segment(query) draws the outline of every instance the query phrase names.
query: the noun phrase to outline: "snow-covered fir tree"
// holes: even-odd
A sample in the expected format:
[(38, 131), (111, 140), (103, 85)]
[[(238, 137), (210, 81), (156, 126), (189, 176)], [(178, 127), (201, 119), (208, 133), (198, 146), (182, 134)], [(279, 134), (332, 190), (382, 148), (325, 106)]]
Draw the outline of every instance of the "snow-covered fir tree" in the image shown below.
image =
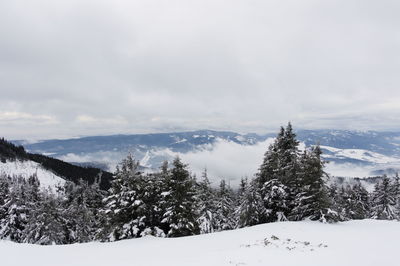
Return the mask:
[(0, 175), (0, 235), (1, 237), (2, 228), (6, 223), (5, 221), (8, 210), (7, 206), (10, 199), (9, 197), (10, 195), (10, 179), (5, 175)]
[(293, 208), (290, 214), (290, 220), (301, 220), (308, 218), (312, 220), (329, 221), (334, 221), (339, 220), (334, 210), (330, 209), (330, 203), (327, 188), (324, 179), (327, 175), (323, 170), (325, 162), (321, 158), (322, 152), (318, 144), (312, 148), (311, 151), (304, 151), (299, 159), (298, 166), (298, 170), (295, 177), (296, 181), (292, 185), (291, 190), (294, 195), (292, 204)]
[(396, 214), (398, 220), (400, 220), (400, 178), (398, 173), (396, 173), (396, 174), (393, 181), (393, 194), (395, 198), (396, 202), (395, 210)]
[(264, 156), (263, 162), (260, 167), (257, 176), (261, 188), (267, 182), (274, 179), (280, 181), (283, 185), (289, 186), (296, 182), (296, 175), (298, 171), (299, 143), (296, 138), (296, 135), (293, 131), (291, 123), (288, 123), (286, 128), (281, 127), (280, 131), (273, 144), (270, 145)]
[(280, 221), (286, 221), (287, 217), (290, 212), (289, 206), (291, 205), (290, 198), (290, 189), (277, 179), (272, 179), (264, 184), (263, 189), (262, 197), (263, 205), (265, 209), (265, 216), (261, 218), (261, 222), (266, 223)]
[(200, 230), (197, 222), (195, 198), (195, 185), (194, 187), (195, 180), (191, 177), (186, 165), (182, 163), (179, 157), (174, 159), (172, 166), (172, 169), (168, 170), (168, 174), (165, 181), (166, 182), (165, 191), (162, 193), (163, 197), (162, 201), (165, 212), (164, 211), (162, 222), (166, 228), (166, 235), (169, 237), (177, 237), (198, 234)]
[(205, 169), (202, 174), (202, 180), (198, 183), (196, 191), (196, 195), (198, 214), (197, 213), (199, 227), (200, 231), (200, 234), (212, 233), (218, 230), (218, 226), (216, 218), (217, 206), (216, 202), (217, 200), (214, 189), (212, 187), (207, 174), (207, 170)]
[(162, 228), (163, 224), (161, 223), (164, 211), (162, 204), (163, 197), (162, 194), (166, 186), (165, 182), (165, 178), (166, 173), (162, 171), (161, 173), (156, 173), (144, 176), (144, 182), (142, 196), (143, 206), (142, 204), (141, 211), (144, 217), (143, 221), (145, 228), (141, 233), (141, 236), (150, 235), (161, 237), (165, 237), (165, 233)]
[(19, 176), (17, 177), (13, 177), (10, 182), (11, 185), (8, 197), (6, 197), (5, 203), (3, 206), (5, 213), (0, 225), (0, 239), (6, 239), (11, 240), (17, 242), (22, 242), (24, 238), (24, 231), (27, 224), (29, 220), (31, 214), (35, 207), (36, 201), (35, 202), (36, 195), (34, 195), (30, 192), (35, 191), (29, 189), (26, 181), (23, 177)]
[(301, 220), (307, 218), (314, 220), (329, 221), (333, 221), (338, 220), (337, 213), (330, 208), (330, 202), (327, 189), (324, 179), (326, 175), (323, 170), (324, 166), (324, 162), (321, 158), (321, 150), (318, 145), (312, 148), (311, 151), (305, 151), (301, 155), (299, 151), (299, 143), (296, 139), (296, 135), (293, 131), (291, 124), (289, 123), (286, 128), (282, 127), (274, 143), (269, 146), (268, 150), (265, 154), (264, 159), (256, 178), (267, 214), (260, 222), (272, 222), (278, 220)]
[(372, 205), (371, 212), (371, 217), (375, 219), (389, 220), (398, 219), (397, 215), (396, 204), (397, 199), (395, 194), (394, 187), (390, 179), (385, 175), (382, 180), (375, 185), (374, 191), (372, 195), (371, 204)]
[(144, 182), (142, 174), (139, 170), (139, 163), (133, 159), (134, 158), (130, 155), (125, 159), (124, 159), (118, 167), (110, 190), (110, 195), (104, 199), (105, 208), (104, 213), (108, 217), (106, 225), (104, 229), (107, 233), (105, 236), (103, 232), (103, 237), (110, 241), (124, 239), (134, 238), (139, 237), (141, 233), (145, 228), (144, 220), (146, 218), (143, 214), (142, 210), (144, 206), (142, 197)]
[(238, 199), (237, 207), (235, 211), (235, 214), (238, 228), (255, 225), (262, 223), (265, 218), (266, 209), (265, 209), (258, 184), (255, 180), (252, 180), (249, 185), (247, 179), (242, 180), (239, 192)]
[(344, 204), (343, 209), (344, 214), (347, 219), (362, 219), (369, 218), (371, 209), (370, 204), (370, 198), (369, 194), (366, 190), (360, 183), (357, 183), (352, 186), (349, 185), (343, 188), (342, 192), (344, 199), (342, 199), (342, 204)]
[(65, 216), (65, 209), (63, 208), (61, 200), (55, 195), (49, 192), (43, 194), (41, 199), (38, 203), (34, 210), (32, 210), (32, 214), (26, 225), (23, 235), (23, 242), (43, 245), (58, 244), (62, 244), (75, 243), (74, 239), (70, 238), (70, 233), (68, 230), (67, 224), (71, 222), (71, 217)]
[(80, 243), (93, 241), (98, 233), (98, 229), (101, 225), (101, 219), (99, 211), (102, 206), (102, 200), (103, 196), (100, 190), (97, 182), (91, 185), (81, 179), (77, 185), (71, 182), (67, 182), (64, 187), (64, 195), (65, 199), (63, 202), (64, 213), (68, 222), (67, 223), (67, 230), (69, 233), (68, 240), (74, 243)]
[(236, 223), (234, 214), (235, 210), (235, 203), (234, 194), (232, 190), (229, 185), (227, 185), (225, 180), (221, 180), (218, 192), (217, 193), (217, 198), (215, 218), (217, 231), (228, 230), (234, 229), (236, 227)]

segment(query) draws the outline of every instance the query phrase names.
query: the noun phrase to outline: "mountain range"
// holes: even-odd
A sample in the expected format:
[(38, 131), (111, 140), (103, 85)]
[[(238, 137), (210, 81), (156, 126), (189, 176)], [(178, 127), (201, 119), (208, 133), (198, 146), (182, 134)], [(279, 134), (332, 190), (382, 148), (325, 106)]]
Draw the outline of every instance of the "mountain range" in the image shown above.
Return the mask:
[[(43, 154), (77, 164), (87, 166), (94, 166), (109, 170), (113, 169), (118, 162), (130, 152), (140, 161), (142, 166), (149, 168), (158, 168), (164, 160), (169, 160), (177, 154), (200, 153), (204, 151), (212, 152), (216, 145), (221, 142), (246, 147), (259, 145), (276, 136), (276, 132), (262, 135), (254, 134), (243, 134), (232, 132), (205, 130), (198, 131), (148, 134), (93, 136), (59, 140), (57, 139), (43, 140), (32, 144), (22, 140), (14, 141), (14, 143), (23, 145), (29, 152)], [(317, 144), (321, 145), (325, 159), (336, 165), (353, 165), (357, 167), (367, 167), (370, 171), (370, 175), (374, 175), (386, 173), (392, 174), (398, 170), (400, 159), (400, 132), (357, 131), (341, 130), (300, 130), (296, 132), (299, 141), (307, 147)]]

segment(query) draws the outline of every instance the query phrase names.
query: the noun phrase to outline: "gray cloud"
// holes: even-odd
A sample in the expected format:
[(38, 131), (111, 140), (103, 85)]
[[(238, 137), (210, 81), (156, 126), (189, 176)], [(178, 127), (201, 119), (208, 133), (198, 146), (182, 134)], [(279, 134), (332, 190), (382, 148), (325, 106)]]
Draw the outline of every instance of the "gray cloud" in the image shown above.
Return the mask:
[[(81, 135), (165, 131), (203, 128), (263, 132), (273, 129), (289, 120), (297, 127), (318, 128), (383, 129), (400, 129), (400, 99), (398, 70), (400, 65), (399, 1), (334, 1), (296, 0), (272, 1), (161, 1), (15, 1), (0, 2), (0, 127), (2, 134), (9, 138), (37, 138), (64, 137)], [(21, 119), (3, 119), (1, 114), (23, 114)]]

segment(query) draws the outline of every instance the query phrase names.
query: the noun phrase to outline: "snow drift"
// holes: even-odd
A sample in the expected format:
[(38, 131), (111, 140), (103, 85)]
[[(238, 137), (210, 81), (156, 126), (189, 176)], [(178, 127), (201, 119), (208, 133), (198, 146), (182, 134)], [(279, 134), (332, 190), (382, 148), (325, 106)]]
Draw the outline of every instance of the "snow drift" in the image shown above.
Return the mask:
[(392, 221), (361, 220), (334, 224), (325, 224), (307, 221), (299, 222), (285, 222), (266, 224), (235, 230), (197, 236), (165, 239), (161, 238), (148, 237), (109, 243), (95, 243), (52, 246), (42, 246), (27, 244), (18, 244), (6, 241), (0, 241), (0, 255), (2, 259), (2, 265), (13, 266), (22, 266), (26, 265), (39, 266), (87, 266), (91, 265), (102, 266), (115, 265), (119, 266), (164, 265), (182, 266), (197, 265), (214, 265), (218, 266), (229, 265), (277, 265), (318, 266), (375, 265), (398, 266), (398, 261), (396, 255), (399, 251), (398, 242), (400, 238), (400, 222)]

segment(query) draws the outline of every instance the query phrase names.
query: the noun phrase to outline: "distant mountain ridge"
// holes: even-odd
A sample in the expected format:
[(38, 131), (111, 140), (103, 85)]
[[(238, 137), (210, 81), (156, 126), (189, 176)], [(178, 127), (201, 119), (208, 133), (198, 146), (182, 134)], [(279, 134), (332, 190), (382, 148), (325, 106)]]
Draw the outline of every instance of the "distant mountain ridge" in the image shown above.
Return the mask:
[[(110, 165), (112, 161), (114, 165), (130, 152), (146, 167), (155, 168), (159, 167), (163, 160), (171, 159), (169, 154), (158, 152), (162, 149), (177, 153), (185, 153), (197, 151), (205, 148), (212, 149), (215, 144), (221, 141), (247, 146), (254, 145), (276, 136), (276, 133), (260, 135), (254, 134), (241, 134), (227, 131), (200, 130), (196, 131), (164, 133), (142, 134), (99, 136), (92, 136), (79, 138), (59, 140), (44, 140), (39, 142), (23, 145), (30, 152), (43, 154), (78, 164), (101, 166)], [(388, 169), (393, 172), (400, 168), (400, 132), (359, 131), (341, 130), (297, 130), (298, 140), (308, 146), (318, 144), (322, 145), (324, 159), (339, 164), (353, 164), (359, 166), (377, 166), (374, 173), (384, 173)], [(19, 144), (24, 141), (14, 141)]]
[[(47, 153), (55, 156), (59, 156), (71, 153), (77, 154), (82, 153), (105, 151), (129, 151), (130, 148), (134, 148), (140, 151), (146, 151), (152, 148), (169, 148), (175, 151), (185, 152), (190, 150), (197, 146), (214, 143), (218, 139), (222, 139), (235, 142), (239, 144), (248, 145), (254, 144), (265, 139), (267, 136), (260, 136), (256, 134), (242, 134), (224, 131), (200, 130), (199, 131), (183, 132), (161, 133), (124, 135), (92, 136), (60, 140), (55, 139), (45, 140), (35, 143), (29, 144), (25, 144), (24, 147), (33, 152), (43, 153)], [(12, 141), (20, 145), (26, 143), (20, 140)], [(269, 134), (270, 138), (275, 134)]]

